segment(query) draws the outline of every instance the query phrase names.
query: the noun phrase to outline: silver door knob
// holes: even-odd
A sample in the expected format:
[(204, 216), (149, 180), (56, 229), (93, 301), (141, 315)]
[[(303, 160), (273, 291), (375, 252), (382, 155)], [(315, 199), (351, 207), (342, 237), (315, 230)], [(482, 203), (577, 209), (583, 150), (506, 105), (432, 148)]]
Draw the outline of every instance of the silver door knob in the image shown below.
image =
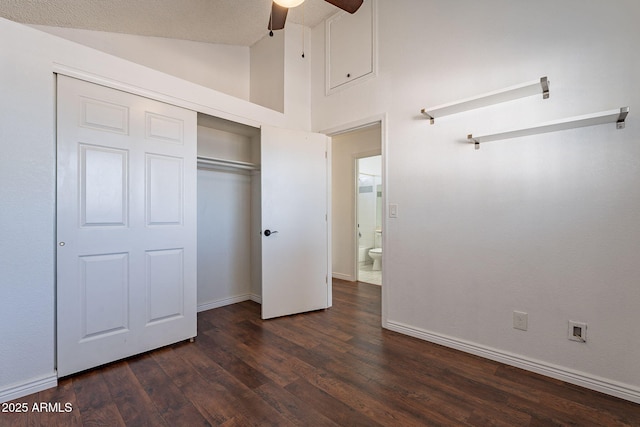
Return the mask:
[(65, 242), (59, 242), (59, 246), (65, 246)]

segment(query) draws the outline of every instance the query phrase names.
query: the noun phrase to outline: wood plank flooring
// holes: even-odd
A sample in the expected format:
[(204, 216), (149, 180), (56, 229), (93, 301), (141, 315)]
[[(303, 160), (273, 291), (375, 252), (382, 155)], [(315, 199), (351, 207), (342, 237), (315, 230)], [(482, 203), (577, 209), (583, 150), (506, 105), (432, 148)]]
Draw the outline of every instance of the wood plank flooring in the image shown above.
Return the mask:
[[(260, 320), (260, 306), (252, 302), (244, 302), (198, 314), (198, 337), (195, 343), (181, 343), (60, 380), (58, 387), (15, 400), (29, 404), (30, 411), (23, 414), (0, 413), (0, 426), (248, 426), (252, 425), (299, 426), (640, 426), (640, 405), (635, 404), (477, 357), (380, 329), (380, 287), (334, 280), (334, 306), (328, 310), (265, 321)], [(71, 403), (71, 412), (33, 412), (31, 406), (42, 403)]]

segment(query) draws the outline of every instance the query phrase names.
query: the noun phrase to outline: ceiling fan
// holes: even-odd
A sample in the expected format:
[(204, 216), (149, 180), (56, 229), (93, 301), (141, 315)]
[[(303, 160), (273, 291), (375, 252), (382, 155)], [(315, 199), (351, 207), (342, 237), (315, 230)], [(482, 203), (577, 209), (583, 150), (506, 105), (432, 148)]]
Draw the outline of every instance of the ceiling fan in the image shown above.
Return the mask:
[[(284, 28), (287, 15), (289, 8), (298, 6), (306, 0), (272, 0), (272, 9), (268, 27), (270, 36), (273, 36), (273, 30), (279, 30)], [(327, 2), (349, 13), (353, 14), (359, 9), (363, 2), (363, 0), (324, 0)]]

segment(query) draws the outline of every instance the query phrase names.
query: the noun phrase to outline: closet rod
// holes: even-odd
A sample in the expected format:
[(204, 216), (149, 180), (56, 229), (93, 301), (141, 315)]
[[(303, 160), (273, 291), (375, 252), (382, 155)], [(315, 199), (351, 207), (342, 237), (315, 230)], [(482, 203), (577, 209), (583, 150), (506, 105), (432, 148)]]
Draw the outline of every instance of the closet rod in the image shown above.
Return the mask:
[(207, 157), (201, 156), (197, 157), (198, 164), (214, 166), (219, 166), (223, 167), (240, 169), (245, 170), (260, 170), (259, 166), (253, 163), (245, 162), (223, 159)]

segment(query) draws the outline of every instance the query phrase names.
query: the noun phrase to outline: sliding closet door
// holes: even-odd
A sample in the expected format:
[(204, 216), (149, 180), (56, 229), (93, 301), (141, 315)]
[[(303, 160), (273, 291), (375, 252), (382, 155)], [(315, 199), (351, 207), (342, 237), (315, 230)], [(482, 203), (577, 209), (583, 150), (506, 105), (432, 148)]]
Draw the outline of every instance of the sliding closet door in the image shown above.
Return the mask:
[(196, 113), (130, 94), (59, 75), (58, 79), (57, 202), (57, 375), (63, 376), (195, 336), (196, 330)]
[(262, 259), (262, 315), (264, 319), (326, 308), (331, 305), (329, 238), (329, 210), (328, 161), (327, 157), (328, 139), (327, 135), (268, 127), (263, 127), (261, 135)]

